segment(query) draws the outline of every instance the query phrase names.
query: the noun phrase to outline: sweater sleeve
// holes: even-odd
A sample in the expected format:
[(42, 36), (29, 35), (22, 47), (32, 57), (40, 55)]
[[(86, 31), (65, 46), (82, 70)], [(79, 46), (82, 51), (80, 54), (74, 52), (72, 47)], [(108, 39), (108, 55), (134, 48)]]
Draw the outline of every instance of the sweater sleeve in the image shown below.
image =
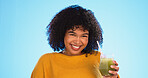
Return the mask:
[(119, 73), (117, 78), (120, 78)]
[(36, 65), (31, 75), (31, 78), (47, 78), (48, 74), (46, 74), (50, 72), (47, 70), (49, 65), (48, 61), (49, 62), (48, 58), (49, 60), (49, 55), (47, 54), (45, 54), (41, 56)]

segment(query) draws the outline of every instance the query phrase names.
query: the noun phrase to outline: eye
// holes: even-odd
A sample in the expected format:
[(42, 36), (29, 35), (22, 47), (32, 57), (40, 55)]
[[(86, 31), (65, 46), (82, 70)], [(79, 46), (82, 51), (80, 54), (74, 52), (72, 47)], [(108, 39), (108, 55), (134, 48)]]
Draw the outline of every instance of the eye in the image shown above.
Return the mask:
[(85, 36), (81, 36), (84, 37), (89, 37), (87, 36), (83, 35)]
[(68, 34), (71, 36), (75, 36), (75, 34)]

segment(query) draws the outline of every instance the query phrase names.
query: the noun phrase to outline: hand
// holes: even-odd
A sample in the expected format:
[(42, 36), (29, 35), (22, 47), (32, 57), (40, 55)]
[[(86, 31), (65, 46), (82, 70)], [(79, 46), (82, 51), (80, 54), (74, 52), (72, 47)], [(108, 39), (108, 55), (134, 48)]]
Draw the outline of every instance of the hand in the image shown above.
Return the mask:
[(114, 68), (116, 70), (114, 71), (109, 70), (109, 73), (113, 74), (113, 76), (103, 76), (103, 78), (117, 78), (118, 77), (118, 73), (117, 73), (119, 70), (118, 64), (114, 59), (113, 62), (115, 65), (111, 65), (111, 68)]

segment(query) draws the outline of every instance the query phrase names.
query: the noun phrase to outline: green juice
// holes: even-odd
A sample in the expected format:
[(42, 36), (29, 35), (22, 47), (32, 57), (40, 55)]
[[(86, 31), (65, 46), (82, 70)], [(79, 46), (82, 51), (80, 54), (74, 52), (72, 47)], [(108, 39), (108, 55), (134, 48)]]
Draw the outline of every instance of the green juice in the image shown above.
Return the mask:
[(109, 73), (109, 70), (115, 71), (115, 69), (111, 68), (110, 65), (116, 65), (113, 63), (113, 59), (111, 58), (101, 58), (100, 62), (100, 66), (99, 69), (102, 75), (105, 76), (109, 76), (113, 75)]

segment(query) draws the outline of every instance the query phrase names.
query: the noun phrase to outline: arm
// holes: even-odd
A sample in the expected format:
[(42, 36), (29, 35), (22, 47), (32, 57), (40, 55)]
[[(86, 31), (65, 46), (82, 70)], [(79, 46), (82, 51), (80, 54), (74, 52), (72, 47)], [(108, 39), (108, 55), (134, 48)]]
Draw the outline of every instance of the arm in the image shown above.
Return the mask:
[(43, 64), (43, 60), (42, 57), (41, 57), (35, 67), (31, 75), (31, 78), (44, 78), (44, 69), (42, 68), (44, 68)]
[(31, 75), (31, 78), (47, 78), (45, 77), (50, 78), (49, 76), (50, 75), (46, 73), (50, 73), (49, 70), (49, 64), (50, 66), (49, 61), (49, 54), (43, 54), (45, 55), (41, 56), (34, 69)]

